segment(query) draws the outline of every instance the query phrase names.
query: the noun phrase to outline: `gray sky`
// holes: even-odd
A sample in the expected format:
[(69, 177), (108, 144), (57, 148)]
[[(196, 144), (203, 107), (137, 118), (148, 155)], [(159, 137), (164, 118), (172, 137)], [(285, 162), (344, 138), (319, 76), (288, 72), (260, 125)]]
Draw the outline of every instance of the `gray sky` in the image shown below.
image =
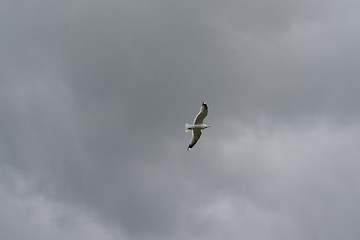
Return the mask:
[[(168, 1), (152, 0), (136, 1), (80, 0), (76, 1), (4, 0), (0, 9), (0, 112), (0, 238), (16, 240), (74, 239), (137, 240), (199, 240), (360, 239), (360, 199), (360, 139), (359, 80), (360, 2), (351, 0), (333, 1), (318, 0), (292, 1), (279, 0), (199, 1)], [(190, 152), (185, 150), (192, 135), (184, 132), (185, 122), (191, 123), (204, 99), (209, 104), (209, 114), (205, 122), (213, 127), (204, 131), (201, 140)]]

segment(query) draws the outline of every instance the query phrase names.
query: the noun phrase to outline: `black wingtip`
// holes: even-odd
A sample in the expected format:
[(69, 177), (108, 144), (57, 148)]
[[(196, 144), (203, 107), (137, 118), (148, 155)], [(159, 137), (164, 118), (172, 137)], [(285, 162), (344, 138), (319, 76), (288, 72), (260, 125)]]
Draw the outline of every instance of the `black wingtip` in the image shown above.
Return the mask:
[(194, 144), (189, 144), (187, 149), (188, 151), (196, 145)]
[(206, 102), (204, 102), (206, 101), (202, 102), (202, 106), (204, 106), (207, 110), (208, 108)]

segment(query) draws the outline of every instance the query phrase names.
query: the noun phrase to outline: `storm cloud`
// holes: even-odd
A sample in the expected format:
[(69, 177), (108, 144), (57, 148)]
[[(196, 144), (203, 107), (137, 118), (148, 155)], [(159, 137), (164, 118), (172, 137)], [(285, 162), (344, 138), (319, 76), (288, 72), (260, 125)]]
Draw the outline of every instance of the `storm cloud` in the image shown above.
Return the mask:
[[(355, 1), (288, 1), (282, 0), (260, 1), (109, 1), (82, 0), (74, 1), (5, 1), (0, 10), (1, 53), (0, 58), (0, 109), (2, 113), (0, 124), (0, 238), (5, 239), (175, 239), (359, 239), (360, 202), (360, 178), (356, 170), (360, 167), (359, 80), (359, 3)], [(213, 126), (204, 132), (196, 147), (188, 152), (186, 148), (191, 136), (184, 132), (184, 125), (198, 113), (202, 101), (208, 102), (209, 112), (205, 122)]]

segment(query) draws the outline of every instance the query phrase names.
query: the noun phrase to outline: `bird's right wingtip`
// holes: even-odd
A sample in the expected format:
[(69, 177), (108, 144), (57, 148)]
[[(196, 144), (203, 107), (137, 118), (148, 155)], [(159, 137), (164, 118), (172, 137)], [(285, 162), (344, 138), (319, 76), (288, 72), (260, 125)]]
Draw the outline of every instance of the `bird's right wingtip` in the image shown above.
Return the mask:
[(207, 103), (204, 101), (202, 102), (202, 106), (204, 106), (207, 110), (208, 108)]

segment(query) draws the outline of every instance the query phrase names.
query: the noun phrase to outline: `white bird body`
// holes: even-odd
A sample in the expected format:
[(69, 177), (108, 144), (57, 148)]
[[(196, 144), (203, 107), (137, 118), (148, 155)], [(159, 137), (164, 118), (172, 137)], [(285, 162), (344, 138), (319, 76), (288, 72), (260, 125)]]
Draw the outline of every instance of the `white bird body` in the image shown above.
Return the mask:
[(185, 127), (185, 132), (188, 132), (196, 129), (200, 129), (200, 130), (210, 127), (210, 125), (202, 124), (194, 124), (196, 125), (190, 124), (186, 124)]
[(208, 110), (207, 104), (204, 102), (203, 102), (199, 113), (198, 114), (195, 118), (193, 124), (185, 124), (185, 132), (192, 131), (192, 138), (188, 146), (187, 150), (189, 150), (191, 148), (196, 144), (200, 137), (202, 133), (201, 132), (202, 129), (209, 128), (210, 126), (211, 125), (204, 124), (203, 121), (206, 116), (207, 116)]

